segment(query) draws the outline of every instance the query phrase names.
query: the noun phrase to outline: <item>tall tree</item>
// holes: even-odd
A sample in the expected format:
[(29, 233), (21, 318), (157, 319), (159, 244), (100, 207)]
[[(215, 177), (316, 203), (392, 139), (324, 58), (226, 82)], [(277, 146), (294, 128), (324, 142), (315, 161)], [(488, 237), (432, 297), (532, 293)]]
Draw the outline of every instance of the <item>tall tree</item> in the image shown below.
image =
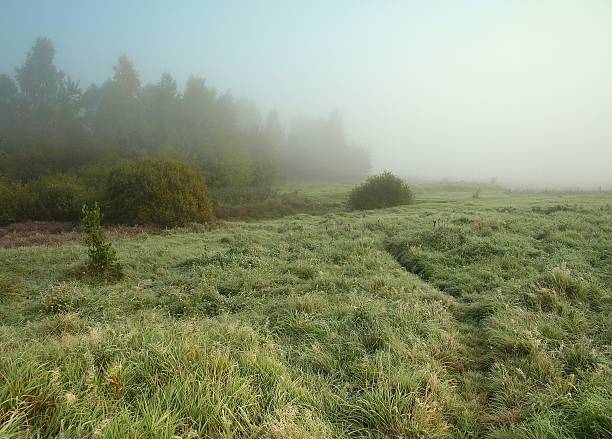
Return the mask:
[(113, 67), (113, 81), (121, 91), (131, 97), (136, 97), (141, 85), (140, 78), (131, 61), (124, 53), (118, 57), (117, 63)]
[(341, 116), (338, 112), (333, 112), (328, 118), (300, 118), (293, 122), (288, 138), (286, 149), (281, 152), (282, 167), (286, 176), (295, 178), (310, 179), (346, 180), (363, 177), (369, 169), (370, 165), (369, 156), (365, 150), (349, 143), (347, 139)]
[(138, 98), (141, 90), (139, 75), (126, 55), (121, 55), (113, 67), (113, 79), (98, 87), (90, 87), (84, 99), (87, 104), (86, 112), (90, 127), (102, 141), (116, 147), (124, 157), (146, 153), (146, 145), (141, 145), (143, 126), (143, 111), (141, 103)]
[(278, 173), (277, 158), (283, 149), (284, 137), (284, 133), (276, 110), (271, 110), (268, 114), (262, 130), (259, 136), (257, 146), (253, 152), (254, 172), (254, 183), (258, 185), (270, 186), (276, 178)]
[(158, 153), (163, 150), (167, 153), (177, 153), (177, 150), (180, 145), (179, 126), (179, 98), (178, 89), (175, 79), (168, 73), (164, 73), (156, 84), (147, 85), (141, 90), (140, 97), (143, 106), (144, 114), (144, 126), (146, 131), (145, 138), (149, 152)]
[(252, 99), (240, 98), (235, 103), (235, 115), (237, 127), (238, 129), (246, 131), (250, 133), (257, 133), (261, 127), (261, 117), (256, 104)]
[(74, 127), (74, 123), (80, 111), (81, 92), (79, 88), (78, 82), (72, 80), (54, 65), (55, 48), (49, 39), (41, 37), (37, 39), (27, 56), (24, 64), (16, 69), (16, 77), (20, 93), (19, 99), (21, 107), (21, 114), (26, 125), (24, 131), (47, 140), (60, 136), (63, 141), (66, 131)]
[(284, 141), (284, 132), (278, 114), (276, 110), (271, 110), (268, 114), (265, 124), (264, 131), (264, 137), (268, 146), (276, 151), (279, 149)]
[(61, 74), (54, 65), (55, 48), (49, 39), (40, 37), (36, 40), (33, 47), (27, 55), (25, 63), (20, 67), (16, 68), (16, 77), (20, 89), (22, 101), (26, 107), (26, 111), (33, 112), (35, 111), (46, 110), (51, 106), (55, 104), (59, 91), (60, 86)]
[(19, 92), (17, 86), (13, 80), (9, 76), (5, 74), (0, 74), (0, 108), (6, 109), (16, 104), (18, 97)]
[(14, 142), (13, 136), (18, 117), (18, 89), (16, 84), (9, 76), (2, 74), (0, 77), (0, 150), (6, 148)]
[(209, 143), (212, 115), (215, 110), (217, 96), (215, 91), (207, 86), (206, 81), (202, 78), (193, 76), (188, 79), (186, 84), (182, 99), (181, 116), (183, 130), (186, 141), (190, 148), (196, 148), (204, 144)]

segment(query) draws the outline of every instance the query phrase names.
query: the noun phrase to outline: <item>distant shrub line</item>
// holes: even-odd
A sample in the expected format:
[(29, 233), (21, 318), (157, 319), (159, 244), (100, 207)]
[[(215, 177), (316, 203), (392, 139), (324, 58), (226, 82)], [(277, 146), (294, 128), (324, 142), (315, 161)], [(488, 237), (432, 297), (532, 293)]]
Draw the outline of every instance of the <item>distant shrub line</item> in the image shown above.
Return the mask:
[[(314, 213), (326, 208), (295, 194), (279, 194), (267, 189), (257, 187), (243, 193), (231, 187), (224, 190), (216, 189), (214, 193), (219, 197), (213, 206), (207, 185), (202, 175), (186, 164), (172, 159), (142, 159), (118, 161), (112, 164), (102, 164), (80, 167), (69, 173), (46, 176), (29, 183), (23, 183), (0, 179), (0, 225), (28, 220), (41, 221), (65, 221), (78, 222), (81, 218), (82, 206), (98, 204), (108, 224), (149, 225), (164, 227), (176, 227), (191, 223), (209, 223), (216, 217), (220, 219), (235, 218), (266, 218), (305, 212)], [(369, 178), (349, 192), (347, 207), (358, 210), (384, 208), (412, 203), (415, 195), (401, 178), (386, 172)]]
[(5, 180), (0, 182), (0, 223), (4, 224), (26, 220), (57, 220), (78, 222), (83, 204), (91, 205), (98, 202), (110, 223), (134, 225), (138, 224), (168, 227), (178, 226), (193, 222), (211, 222), (212, 210), (205, 181), (202, 176), (185, 164), (170, 159), (123, 160), (112, 165), (99, 165), (81, 168), (70, 174), (62, 174), (43, 177), (31, 183), (23, 184)]

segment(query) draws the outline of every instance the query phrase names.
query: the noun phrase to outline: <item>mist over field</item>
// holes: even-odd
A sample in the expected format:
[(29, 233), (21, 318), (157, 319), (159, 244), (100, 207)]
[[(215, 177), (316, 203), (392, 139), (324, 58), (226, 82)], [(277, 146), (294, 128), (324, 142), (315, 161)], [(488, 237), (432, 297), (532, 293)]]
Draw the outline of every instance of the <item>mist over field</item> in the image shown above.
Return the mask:
[(0, 17), (0, 72), (12, 76), (37, 37), (44, 36), (53, 42), (56, 52), (55, 64), (87, 89), (90, 84), (102, 84), (113, 74), (112, 67), (123, 52), (129, 57), (144, 84), (155, 83), (165, 71), (172, 74), (181, 93), (191, 75), (199, 75), (220, 93), (229, 90), (233, 96), (253, 99), (264, 119), (270, 110), (277, 110), (285, 134), (297, 125), (304, 133), (304, 118), (328, 117), (335, 110), (342, 120), (348, 142), (368, 149), (372, 172), (388, 169), (406, 177), (433, 179), (495, 181), (513, 186), (608, 188), (612, 183), (612, 3), (605, 0), (571, 1), (549, 0), (538, 1), (332, 2), (254, 2), (66, 1), (60, 2), (4, 0)]

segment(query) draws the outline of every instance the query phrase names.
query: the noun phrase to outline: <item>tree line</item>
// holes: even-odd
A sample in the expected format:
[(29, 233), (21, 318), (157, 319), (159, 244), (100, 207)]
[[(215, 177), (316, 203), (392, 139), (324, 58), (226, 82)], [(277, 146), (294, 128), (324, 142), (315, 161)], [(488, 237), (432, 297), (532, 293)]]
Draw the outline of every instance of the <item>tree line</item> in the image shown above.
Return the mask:
[(191, 76), (181, 90), (170, 73), (163, 73), (156, 83), (143, 84), (138, 72), (128, 57), (122, 54), (113, 67), (113, 76), (101, 84), (94, 84), (83, 90), (78, 81), (73, 79), (55, 65), (55, 49), (50, 39), (38, 38), (27, 55), (24, 63), (15, 69), (14, 76), (0, 74), (0, 181), (28, 184), (44, 177), (74, 172), (87, 166), (111, 164), (123, 159), (169, 157), (188, 164), (204, 176), (210, 191), (220, 197), (250, 197), (268, 193), (277, 178), (322, 179), (330, 180), (362, 177), (369, 169), (369, 158), (366, 151), (349, 143), (338, 113), (325, 118), (302, 118), (285, 130), (275, 110), (262, 117), (254, 101), (243, 98), (234, 98), (230, 92), (220, 93), (206, 83), (205, 78)]

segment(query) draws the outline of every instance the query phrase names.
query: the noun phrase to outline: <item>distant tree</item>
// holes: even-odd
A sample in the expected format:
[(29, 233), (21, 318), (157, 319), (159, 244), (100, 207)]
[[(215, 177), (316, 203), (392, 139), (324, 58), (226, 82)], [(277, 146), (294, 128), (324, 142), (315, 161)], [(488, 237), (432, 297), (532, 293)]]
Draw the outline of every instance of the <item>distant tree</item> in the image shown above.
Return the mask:
[(260, 131), (262, 122), (261, 120), (261, 116), (254, 101), (242, 97), (235, 102), (235, 117), (237, 128), (255, 136)]
[(166, 72), (161, 75), (158, 85), (160, 92), (160, 96), (164, 99), (175, 100), (178, 96), (178, 89), (176, 81), (170, 73)]
[(1, 73), (0, 78), (0, 109), (5, 111), (10, 108), (16, 105), (17, 100), (19, 91), (14, 81), (7, 75)]
[(2, 74), (4, 75), (0, 75), (0, 151), (9, 146), (10, 141), (12, 144), (16, 122), (17, 124), (18, 116), (19, 92), (16, 84), (9, 76)]
[(369, 156), (365, 150), (349, 143), (347, 139), (341, 117), (338, 112), (334, 112), (327, 118), (301, 118), (294, 121), (288, 136), (286, 148), (281, 152), (281, 165), (286, 177), (290, 178), (305, 179), (345, 180), (364, 177), (370, 167)]
[(73, 80), (69, 77), (62, 76), (62, 81), (58, 97), (59, 105), (57, 109), (64, 120), (71, 122), (77, 119), (82, 108), (82, 94), (79, 83), (78, 81)]
[(227, 91), (219, 96), (216, 103), (216, 110), (213, 117), (216, 123), (215, 130), (230, 132), (236, 127), (237, 119), (236, 109), (233, 96), (229, 91)]
[(65, 143), (66, 130), (73, 129), (81, 108), (81, 93), (78, 82), (72, 80), (54, 66), (55, 49), (51, 41), (46, 38), (38, 38), (35, 42), (33, 47), (27, 55), (25, 63), (20, 67), (16, 68), (16, 76), (19, 87), (19, 100), (21, 108), (21, 115), (25, 124), (24, 129), (29, 135), (48, 141), (60, 136), (60, 143)]
[(27, 55), (25, 63), (20, 67), (16, 68), (16, 75), (20, 90), (22, 99), (22, 103), (26, 106), (26, 111), (48, 110), (55, 102), (59, 93), (61, 74), (54, 65), (55, 48), (49, 39), (40, 37), (36, 40), (33, 47)]
[(113, 68), (114, 74), (112, 80), (108, 81), (99, 87), (91, 87), (85, 95), (86, 111), (89, 127), (102, 142), (112, 145), (118, 149), (123, 156), (131, 156), (146, 153), (146, 145), (141, 145), (143, 125), (143, 111), (141, 103), (138, 98), (140, 91), (140, 82), (139, 75), (126, 55), (121, 55)]
[(212, 115), (215, 111), (216, 99), (216, 92), (207, 87), (204, 79), (197, 77), (190, 77), (187, 82), (182, 98), (181, 105), (181, 130), (183, 134), (183, 140), (189, 151), (195, 155), (207, 157), (205, 151), (210, 149), (211, 140), (210, 135)]
[(217, 98), (215, 90), (208, 88), (204, 79), (199, 77), (192, 76), (187, 81), (183, 95), (182, 104), (183, 102), (183, 115), (190, 123), (189, 129), (196, 130), (196, 125), (198, 130), (203, 131), (208, 127), (207, 123), (213, 113)]
[(124, 53), (118, 57), (117, 63), (113, 67), (113, 83), (125, 94), (130, 97), (136, 97), (141, 85), (140, 78), (131, 61)]
[(331, 144), (342, 146), (346, 146), (346, 134), (342, 118), (338, 110), (334, 110), (330, 115), (323, 125), (324, 135), (327, 141)]
[(284, 133), (278, 114), (275, 110), (271, 110), (268, 115), (265, 123), (263, 137), (267, 146), (274, 151), (278, 152), (284, 142)]
[(276, 178), (278, 173), (278, 169), (277, 158), (283, 149), (284, 138), (284, 134), (277, 112), (273, 109), (267, 116), (262, 132), (259, 137), (259, 141), (253, 155), (254, 169), (254, 184), (262, 186), (270, 186)]
[(140, 99), (143, 110), (143, 129), (147, 132), (143, 134), (148, 152), (154, 154), (176, 150), (179, 146), (179, 111), (180, 97), (178, 93), (178, 89), (175, 79), (168, 73), (163, 73), (158, 83), (146, 86), (141, 90)]

